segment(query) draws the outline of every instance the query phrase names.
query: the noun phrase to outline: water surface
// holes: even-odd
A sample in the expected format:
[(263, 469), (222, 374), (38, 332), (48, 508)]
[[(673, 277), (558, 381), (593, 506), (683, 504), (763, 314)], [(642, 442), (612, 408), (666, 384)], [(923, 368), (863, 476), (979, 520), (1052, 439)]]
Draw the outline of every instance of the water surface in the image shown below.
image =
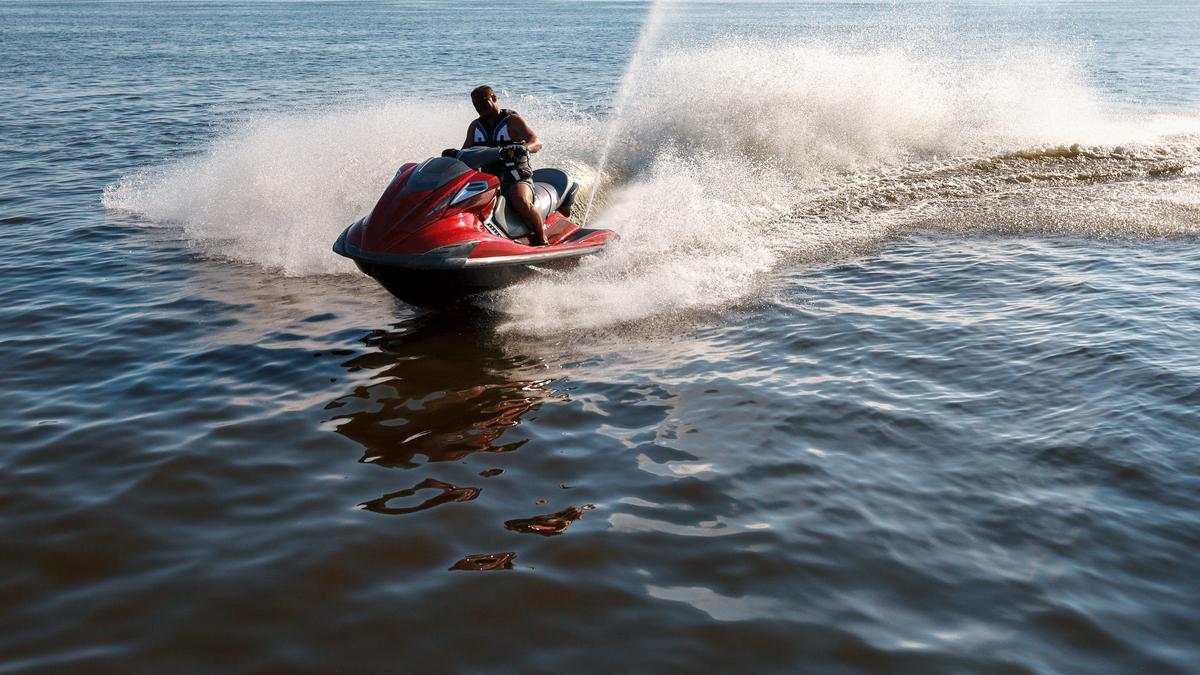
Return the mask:
[[(0, 481), (0, 672), (738, 670), (834, 673), (1188, 673), (1197, 661), (1200, 494), (1197, 235), (1200, 231), (1200, 22), (1189, 3), (1046, 2), (1042, 3), (736, 3), (536, 2), (516, 12), (473, 3), (204, 2), (8, 3), (0, 6), (0, 218), (7, 234), (0, 325)], [(541, 278), (467, 311), (428, 314), (397, 302), (328, 249), (341, 228), (368, 210), (397, 165), (456, 144), (472, 114), (464, 94), (486, 79), (548, 139), (539, 163), (564, 165), (598, 192), (592, 223), (621, 231), (622, 244), (572, 273)], [(611, 158), (599, 172), (600, 146), (612, 137)], [(660, 29), (638, 41), (649, 11)], [(612, 98), (623, 85), (629, 97), (616, 116)]]

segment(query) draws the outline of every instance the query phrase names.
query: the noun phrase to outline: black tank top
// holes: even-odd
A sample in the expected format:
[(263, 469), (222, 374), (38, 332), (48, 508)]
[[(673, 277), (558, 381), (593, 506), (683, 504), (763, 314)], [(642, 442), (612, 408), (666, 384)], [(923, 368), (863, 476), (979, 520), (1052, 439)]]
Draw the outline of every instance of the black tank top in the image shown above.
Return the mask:
[[(509, 132), (509, 120), (515, 111), (502, 108), (494, 124), (490, 126), (480, 117), (473, 122), (471, 147), (502, 147), (515, 144)], [(533, 174), (527, 155), (514, 160), (494, 162), (484, 166), (482, 170), (501, 178), (502, 185), (530, 179)]]

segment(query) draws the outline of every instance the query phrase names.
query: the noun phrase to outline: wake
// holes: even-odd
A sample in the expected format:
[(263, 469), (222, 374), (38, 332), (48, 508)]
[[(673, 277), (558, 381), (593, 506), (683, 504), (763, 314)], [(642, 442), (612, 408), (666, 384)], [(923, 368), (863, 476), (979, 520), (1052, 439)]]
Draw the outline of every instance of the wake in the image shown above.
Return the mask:
[[(901, 49), (850, 50), (816, 40), (782, 44), (732, 40), (697, 48), (661, 50), (631, 81), (619, 114), (610, 119), (587, 116), (551, 98), (526, 98), (514, 103), (549, 142), (536, 163), (563, 167), (579, 178), (595, 177), (589, 226), (616, 229), (623, 240), (569, 274), (547, 275), (490, 299), (511, 331), (598, 327), (727, 306), (754, 296), (764, 275), (782, 265), (834, 259), (913, 231), (1054, 233), (1099, 237), (1165, 237), (1200, 235), (1200, 115), (1120, 109), (1101, 100), (1072, 56), (1047, 50), (1012, 50), (966, 61), (951, 55), (917, 54)], [(132, 174), (104, 189), (103, 206), (137, 214), (149, 223), (180, 227), (196, 247), (215, 257), (247, 261), (290, 275), (341, 273), (354, 269), (328, 249), (343, 227), (368, 211), (397, 166), (456, 144), (472, 115), (463, 102), (410, 98), (298, 115), (264, 115), (227, 130), (193, 155)], [(614, 138), (600, 172), (600, 152)]]

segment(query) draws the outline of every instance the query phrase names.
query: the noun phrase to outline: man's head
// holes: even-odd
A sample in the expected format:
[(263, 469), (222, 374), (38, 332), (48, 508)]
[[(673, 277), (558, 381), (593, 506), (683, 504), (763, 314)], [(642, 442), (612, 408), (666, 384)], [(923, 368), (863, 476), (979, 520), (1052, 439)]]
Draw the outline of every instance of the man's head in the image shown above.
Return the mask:
[(471, 97), (474, 108), (480, 116), (489, 117), (499, 114), (500, 107), (493, 89), (489, 86), (485, 85), (481, 85), (471, 92)]

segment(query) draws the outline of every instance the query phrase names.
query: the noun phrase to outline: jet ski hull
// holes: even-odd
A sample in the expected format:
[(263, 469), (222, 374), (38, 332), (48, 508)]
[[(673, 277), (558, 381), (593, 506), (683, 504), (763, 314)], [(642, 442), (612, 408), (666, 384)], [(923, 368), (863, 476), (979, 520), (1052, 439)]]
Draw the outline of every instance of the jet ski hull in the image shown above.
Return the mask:
[(411, 268), (357, 262), (357, 266), (364, 273), (373, 278), (385, 289), (400, 300), (415, 306), (429, 308), (440, 308), (468, 301), (481, 294), (511, 286), (538, 273), (533, 265), (511, 265), (499, 268), (446, 270)]
[[(502, 255), (487, 255), (488, 249), (479, 241), (467, 241), (437, 249), (424, 254), (371, 254), (346, 243), (349, 227), (334, 244), (334, 251), (353, 260), (361, 271), (374, 279), (390, 293), (406, 303), (427, 308), (438, 308), (468, 301), (475, 296), (504, 288), (549, 271), (569, 269), (578, 264), (581, 258), (598, 253), (616, 235), (606, 230), (578, 229), (568, 240), (552, 246), (533, 247), (506, 240), (486, 243), (499, 244), (506, 249)], [(471, 255), (483, 248), (483, 255)]]

